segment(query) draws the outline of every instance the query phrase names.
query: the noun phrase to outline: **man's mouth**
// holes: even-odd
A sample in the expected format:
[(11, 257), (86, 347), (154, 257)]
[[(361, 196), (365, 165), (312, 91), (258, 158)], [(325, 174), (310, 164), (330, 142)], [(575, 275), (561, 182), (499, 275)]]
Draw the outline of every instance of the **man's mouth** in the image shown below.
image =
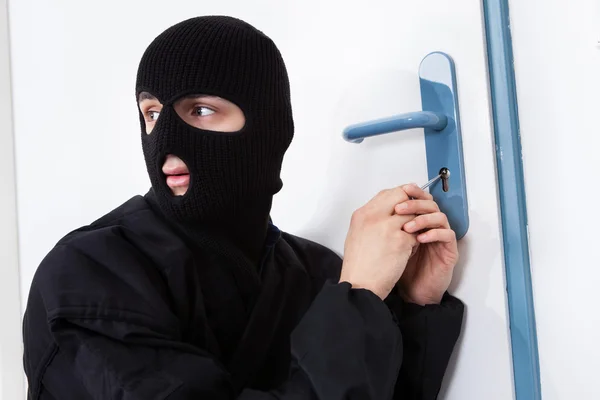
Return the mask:
[(189, 186), (189, 181), (190, 177), (188, 168), (184, 163), (179, 160), (176, 160), (180, 162), (175, 162), (171, 160), (167, 160), (167, 161), (163, 166), (162, 171), (166, 177), (166, 182), (168, 186), (172, 189), (178, 188), (185, 187)]

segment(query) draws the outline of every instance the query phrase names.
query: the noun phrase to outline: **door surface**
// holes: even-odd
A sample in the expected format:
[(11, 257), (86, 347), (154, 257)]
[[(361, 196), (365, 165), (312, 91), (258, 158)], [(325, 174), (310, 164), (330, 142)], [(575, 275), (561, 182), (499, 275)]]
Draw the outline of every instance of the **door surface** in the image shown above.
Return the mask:
[(137, 193), (144, 193), (149, 186), (139, 141), (139, 126), (134, 94), (135, 71), (143, 50), (158, 33), (175, 22), (197, 15), (228, 14), (247, 20), (273, 38), (283, 53), (291, 79), (296, 135), (283, 166), (284, 189), (276, 197), (272, 219), (281, 229), (318, 241), (341, 253), (351, 214), (380, 190), (409, 182), (424, 183), (427, 177), (423, 130), (417, 129), (376, 137), (357, 145), (343, 141), (341, 135), (346, 125), (421, 109), (418, 70), (422, 58), (432, 51), (443, 51), (455, 59), (470, 221), (469, 233), (460, 242), (461, 259), (450, 291), (466, 303), (465, 327), (449, 368), (441, 399), (507, 400), (514, 397), (492, 130), (481, 1), (450, 2), (439, 0), (411, 1), (245, 1), (105, 1), (101, 2), (21, 0), (9, 2), (13, 79), (22, 299), (25, 303), (31, 279), (39, 262), (61, 236), (81, 225), (89, 223)]

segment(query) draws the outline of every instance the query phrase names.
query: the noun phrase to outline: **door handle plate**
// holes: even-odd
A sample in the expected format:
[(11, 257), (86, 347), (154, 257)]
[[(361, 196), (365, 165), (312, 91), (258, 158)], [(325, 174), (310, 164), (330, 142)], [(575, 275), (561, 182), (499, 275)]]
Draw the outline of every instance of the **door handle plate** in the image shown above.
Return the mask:
[(448, 168), (451, 173), (448, 183), (448, 191), (444, 192), (441, 184), (434, 185), (430, 188), (430, 192), (442, 211), (447, 215), (450, 225), (459, 239), (467, 233), (469, 226), (468, 206), (459, 110), (455, 66), (451, 57), (441, 52), (435, 52), (428, 55), (422, 60), (419, 70), (419, 75), (421, 91), (422, 110), (446, 115), (449, 124), (440, 132), (427, 127), (424, 130), (428, 175), (430, 179), (436, 176), (440, 173), (441, 168)]

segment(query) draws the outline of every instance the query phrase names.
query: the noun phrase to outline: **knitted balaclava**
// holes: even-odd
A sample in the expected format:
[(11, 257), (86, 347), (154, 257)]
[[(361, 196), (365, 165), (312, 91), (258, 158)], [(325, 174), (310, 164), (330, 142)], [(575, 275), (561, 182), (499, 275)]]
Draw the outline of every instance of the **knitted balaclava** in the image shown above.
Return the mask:
[[(293, 137), (293, 125), (288, 76), (282, 57), (272, 40), (251, 25), (238, 19), (221, 16), (209, 16), (189, 19), (171, 27), (158, 36), (146, 50), (139, 65), (136, 88), (136, 98), (142, 92), (148, 92), (156, 97), (164, 106), (151, 133), (146, 135), (144, 116), (140, 113), (143, 149), (148, 172), (159, 206), (166, 215), (182, 222), (215, 222), (242, 212), (246, 206), (260, 202), (270, 203), (271, 197), (281, 189), (280, 171), (283, 157)], [(229, 133), (202, 130), (186, 124), (173, 109), (173, 105), (178, 99), (191, 94), (216, 95), (237, 104), (245, 114), (245, 125), (240, 131)], [(172, 154), (185, 161), (190, 173), (190, 185), (184, 196), (173, 196), (161, 170), (167, 154)]]

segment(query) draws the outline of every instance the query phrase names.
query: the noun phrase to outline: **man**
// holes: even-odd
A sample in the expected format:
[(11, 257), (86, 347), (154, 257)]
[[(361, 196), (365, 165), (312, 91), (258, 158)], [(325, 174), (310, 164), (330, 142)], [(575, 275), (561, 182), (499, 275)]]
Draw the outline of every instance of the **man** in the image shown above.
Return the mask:
[(136, 92), (140, 113), (143, 150), (153, 189), (145, 196), (137, 196), (88, 226), (80, 228), (64, 237), (42, 262), (33, 281), (24, 320), (24, 363), (29, 382), (29, 399), (117, 399), (138, 400), (229, 399), (435, 399), (461, 326), (463, 303), (446, 293), (458, 256), (455, 237), (431, 196), (413, 185), (383, 191), (354, 214), (345, 245), (344, 261), (319, 244), (278, 231), (269, 218), (272, 196), (281, 189), (280, 167), (294, 132), (287, 73), (279, 51), (268, 37), (243, 21), (227, 17), (213, 16), (189, 19), (166, 30), (147, 48), (139, 67)]

